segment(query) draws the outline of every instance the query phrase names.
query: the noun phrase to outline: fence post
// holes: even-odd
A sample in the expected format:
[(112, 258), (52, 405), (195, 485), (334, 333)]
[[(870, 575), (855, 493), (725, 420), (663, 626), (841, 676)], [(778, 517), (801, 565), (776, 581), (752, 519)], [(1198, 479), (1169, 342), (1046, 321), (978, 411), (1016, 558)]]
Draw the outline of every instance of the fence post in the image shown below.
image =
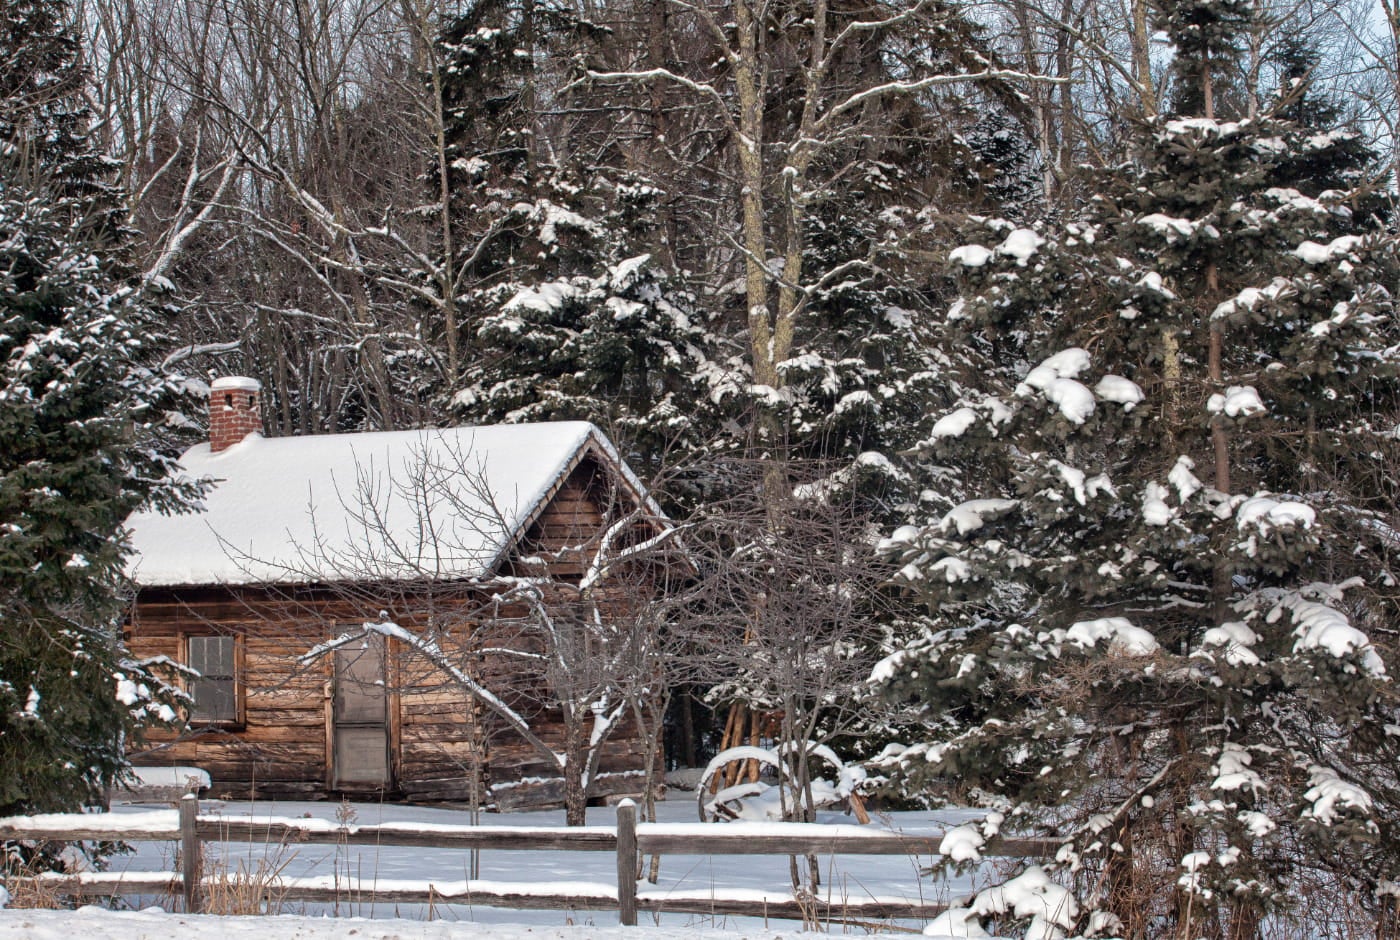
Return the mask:
[(635, 801), (625, 798), (617, 804), (617, 890), (620, 924), (624, 926), (637, 926), (637, 818)]
[(184, 795), (179, 804), (179, 816), (184, 906), (186, 913), (198, 913), (202, 911), (202, 847), (197, 830), (199, 804), (198, 795), (191, 793)]

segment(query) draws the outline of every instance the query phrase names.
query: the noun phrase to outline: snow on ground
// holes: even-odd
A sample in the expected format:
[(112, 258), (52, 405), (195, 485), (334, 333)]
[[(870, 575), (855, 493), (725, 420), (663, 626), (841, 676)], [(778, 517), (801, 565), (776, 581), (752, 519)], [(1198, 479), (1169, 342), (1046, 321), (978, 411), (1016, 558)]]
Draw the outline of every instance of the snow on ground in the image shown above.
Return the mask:
[[(451, 936), (517, 938), (635, 938), (748, 937), (754, 940), (795, 936), (801, 926), (797, 922), (685, 914), (639, 915), (646, 929), (619, 933), (614, 911), (528, 911), (439, 902), (432, 906), (369, 902), (350, 893), (340, 904), (286, 903), (279, 912), (312, 918), (248, 918), (264, 940), (350, 936), (345, 917), (376, 918), (374, 925), (355, 925), (357, 940), (394, 937), (432, 940), (449, 935), (426, 921), (431, 919), (482, 926)], [(249, 872), (275, 868), (284, 877), (330, 879), (333, 883), (460, 882), (471, 876), (469, 851), (394, 846), (272, 845), (257, 842), (206, 845), (206, 871)], [(822, 859), (823, 893), (830, 900), (876, 897), (947, 904), (987, 884), (973, 875), (939, 883), (919, 874), (930, 857), (850, 855)], [(777, 897), (789, 894), (787, 858), (783, 856), (674, 856), (664, 857), (657, 885), (639, 884), (641, 893), (675, 896)], [(183, 915), (143, 911), (101, 915), (89, 909), (74, 914), (0, 910), (0, 940), (15, 936), (68, 938), (78, 932), (87, 940), (242, 935), (216, 925), (191, 933)], [(529, 883), (539, 892), (566, 883), (611, 895), (616, 883), (615, 855), (611, 852), (487, 851), (480, 852), (480, 881)], [(297, 817), (332, 824), (342, 820), (358, 825), (397, 823), (419, 828), (469, 824), (468, 812), (446, 808), (368, 803), (202, 801), (201, 814), (221, 813), (229, 817)], [(974, 810), (878, 815), (872, 827), (891, 828), (914, 836), (941, 832), (982, 814)], [(111, 873), (172, 872), (176, 862), (173, 842), (148, 842), (111, 861)], [(518, 827), (563, 826), (562, 811), (482, 815), (482, 825)], [(697, 822), (695, 794), (674, 791), (658, 808), (661, 824)], [(589, 826), (613, 826), (617, 814), (612, 806), (588, 809)], [(138, 819), (156, 808), (149, 805), (114, 806), (115, 812)], [(170, 904), (168, 898), (128, 897), (133, 908)], [(820, 823), (850, 825), (852, 818), (833, 812), (819, 815)], [(593, 925), (590, 932), (569, 932), (568, 925)], [(758, 828), (764, 824), (738, 822), (718, 825)], [(720, 934), (695, 933), (699, 929), (728, 931)]]
[(207, 940), (347, 940), (497, 940), (741, 940), (795, 940), (801, 932), (800, 926), (748, 929), (740, 931), (640, 925), (635, 928), (582, 924), (555, 926), (464, 923), (456, 920), (415, 921), (400, 919), (376, 920), (288, 915), (269, 917), (186, 916), (155, 909), (122, 912), (87, 907), (74, 911), (0, 911), (0, 940), (71, 940), (79, 935), (84, 940)]

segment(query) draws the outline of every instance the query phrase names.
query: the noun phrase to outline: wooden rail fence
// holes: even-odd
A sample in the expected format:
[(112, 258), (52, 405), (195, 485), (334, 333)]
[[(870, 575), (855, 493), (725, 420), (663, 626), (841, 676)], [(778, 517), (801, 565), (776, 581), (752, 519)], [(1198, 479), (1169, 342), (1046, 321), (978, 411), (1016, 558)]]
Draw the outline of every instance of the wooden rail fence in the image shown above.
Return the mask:
[[(809, 920), (931, 918), (945, 910), (943, 905), (875, 898), (785, 897), (773, 899), (727, 898), (717, 892), (695, 895), (670, 891), (638, 891), (638, 855), (936, 855), (944, 834), (909, 835), (883, 830), (850, 831), (855, 827), (774, 823), (754, 828), (709, 824), (638, 824), (635, 805), (628, 799), (617, 805), (617, 827), (531, 829), (503, 826), (334, 825), (323, 821), (236, 819), (199, 815), (198, 799), (191, 794), (180, 801), (177, 828), (116, 827), (78, 822), (65, 816), (61, 825), (42, 825), (33, 820), (0, 819), (0, 840), (87, 841), (178, 841), (180, 872), (34, 876), (30, 880), (57, 894), (90, 898), (159, 893), (181, 896), (187, 913), (204, 910), (204, 842), (399, 846), (447, 849), (587, 851), (616, 853), (617, 890), (575, 886), (567, 893), (541, 893), (528, 883), (474, 882), (411, 884), (373, 882), (356, 888), (343, 879), (327, 885), (289, 879), (270, 883), (265, 890), (281, 902), (332, 902), (354, 897), (379, 903), (464, 903), (517, 909), (618, 910), (621, 925), (637, 925), (638, 911)], [(997, 839), (990, 844), (983, 855), (1005, 857), (1043, 857), (1055, 854), (1060, 842), (1052, 839)]]

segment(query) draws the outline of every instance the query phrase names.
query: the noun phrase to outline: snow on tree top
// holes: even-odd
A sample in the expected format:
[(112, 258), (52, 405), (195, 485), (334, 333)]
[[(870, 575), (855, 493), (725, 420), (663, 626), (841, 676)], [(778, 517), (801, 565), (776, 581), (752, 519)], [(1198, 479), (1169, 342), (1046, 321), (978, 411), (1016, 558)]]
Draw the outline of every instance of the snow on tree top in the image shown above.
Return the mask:
[(1019, 266), (1025, 266), (1028, 260), (1044, 243), (1044, 239), (1032, 230), (1023, 228), (1012, 231), (996, 249), (997, 253), (1015, 258)]
[(1321, 650), (1339, 659), (1355, 654), (1360, 658), (1364, 670), (1372, 676), (1381, 677), (1386, 674), (1384, 663), (1364, 633), (1352, 626), (1344, 614), (1324, 604), (1313, 601), (1299, 600), (1291, 604), (1295, 630), (1294, 651)]
[(1289, 500), (1278, 500), (1264, 494), (1258, 494), (1242, 501), (1236, 512), (1237, 528), (1242, 532), (1252, 528), (1258, 529), (1261, 535), (1269, 536), (1277, 526), (1298, 526), (1305, 529), (1315, 524), (1315, 512), (1309, 505)]
[(610, 286), (615, 290), (624, 290), (631, 286), (637, 279), (639, 274), (650, 261), (652, 255), (644, 253), (624, 260), (610, 267), (608, 271), (608, 278)]
[(1224, 414), (1230, 418), (1244, 417), (1263, 413), (1267, 410), (1254, 386), (1230, 386), (1224, 394), (1216, 393), (1211, 395), (1207, 402), (1207, 410), (1213, 414)]
[(565, 304), (577, 297), (581, 293), (577, 287), (567, 282), (558, 281), (522, 288), (504, 305), (503, 310), (508, 313), (523, 310), (529, 310), (547, 314), (562, 308)]
[(992, 251), (980, 245), (971, 244), (958, 247), (950, 252), (949, 259), (951, 263), (958, 263), (968, 267), (980, 267), (986, 264), (992, 257)]
[(1330, 208), (1318, 200), (1307, 196), (1296, 189), (1285, 187), (1273, 187), (1264, 191), (1264, 196), (1277, 202), (1283, 207), (1305, 212), (1324, 215), (1330, 212)]
[(1152, 213), (1138, 220), (1139, 224), (1146, 226), (1166, 237), (1169, 243), (1177, 240), (1191, 237), (1199, 229), (1199, 224), (1188, 219), (1171, 217), (1161, 213)]
[(1030, 371), (1015, 391), (1018, 396), (1028, 396), (1034, 390), (1040, 390), (1046, 399), (1057, 406), (1063, 416), (1073, 424), (1082, 424), (1095, 409), (1095, 398), (1087, 387), (1076, 381), (1075, 377), (1089, 367), (1091, 360), (1088, 351), (1078, 347), (1071, 347), (1052, 355)]
[(1354, 250), (1361, 240), (1360, 236), (1346, 235), (1339, 237), (1324, 245), (1308, 240), (1300, 244), (1294, 252), (1295, 256), (1306, 263), (1314, 265), (1328, 262), (1340, 256), (1345, 256)]
[(1170, 136), (1186, 136), (1219, 134), (1223, 136), (1238, 133), (1245, 122), (1221, 122), (1211, 118), (1194, 117), (1167, 121), (1164, 126), (1166, 134)]
[(1071, 347), (1052, 355), (1030, 371), (1016, 391), (1020, 395), (1028, 394), (1025, 388), (1046, 389), (1054, 379), (1061, 378), (1073, 379), (1090, 366), (1091, 358), (1087, 351), (1078, 347)]
[(1044, 239), (1035, 232), (1029, 229), (1020, 228), (1012, 230), (994, 250), (978, 244), (963, 245), (952, 250), (949, 255), (949, 262), (973, 268), (983, 267), (995, 254), (1013, 258), (1019, 266), (1024, 267), (1028, 261), (1044, 243)]
[(1206, 630), (1202, 637), (1203, 646), (1222, 648), (1227, 663), (1233, 666), (1252, 666), (1260, 663), (1260, 657), (1251, 649), (1260, 637), (1242, 621), (1230, 621)]
[(140, 586), (321, 582), (378, 579), (471, 578), (486, 575), (539, 511), (552, 489), (590, 449), (616, 467), (639, 494), (643, 490), (600, 431), (585, 421), (264, 439), (256, 434), (214, 455), (204, 443), (191, 448), (179, 460), (186, 477), (215, 481), (200, 512), (171, 516), (143, 510), (127, 519), (133, 550), (126, 571)]
[(1148, 631), (1134, 625), (1124, 617), (1109, 617), (1073, 623), (1064, 636), (1065, 641), (1085, 649), (1095, 647), (1100, 640), (1107, 640), (1107, 646), (1111, 651), (1130, 656), (1145, 656), (1153, 654), (1160, 648), (1154, 636)]
[(1095, 401), (1091, 392), (1082, 384), (1072, 379), (1058, 378), (1051, 381), (1044, 390), (1045, 397), (1057, 407), (1065, 418), (1073, 424), (1083, 424), (1095, 408)]
[(1053, 881), (1041, 866), (1031, 866), (1016, 877), (979, 893), (973, 901), (970, 909), (952, 908), (945, 915), (955, 930), (960, 927), (968, 931), (954, 936), (978, 936), (968, 930), (972, 925), (967, 915), (984, 916), (1009, 914), (1017, 918), (1031, 918), (1025, 933), (1027, 940), (1052, 940), (1065, 935), (1064, 931), (1072, 927), (1079, 915), (1079, 905), (1069, 890)]
[[(1218, 305), (1212, 313), (1212, 320), (1231, 316), (1241, 309), (1251, 312), (1260, 300), (1276, 300), (1285, 291), (1291, 288), (1291, 282), (1283, 278), (1275, 278), (1270, 284), (1263, 288), (1248, 287), (1241, 290), (1237, 296)], [(1308, 242), (1304, 245), (1311, 245), (1315, 243)]]
[(998, 499), (976, 499), (961, 503), (948, 512), (940, 522), (940, 528), (945, 534), (955, 530), (960, 537), (981, 528), (985, 523), (984, 516), (997, 516), (1016, 508), (1019, 504), (1018, 500)]
[(970, 407), (962, 407), (940, 418), (934, 425), (929, 434), (930, 440), (959, 437), (972, 427), (980, 418), (980, 414)]
[(1304, 817), (1314, 819), (1327, 826), (1333, 825), (1343, 810), (1353, 809), (1363, 813), (1369, 812), (1372, 806), (1372, 799), (1368, 793), (1356, 785), (1344, 780), (1331, 768), (1315, 764), (1309, 768), (1311, 788), (1304, 794), (1304, 798), (1313, 804), (1303, 812)]
[(1220, 754), (1212, 769), (1217, 776), (1211, 784), (1211, 790), (1235, 791), (1247, 788), (1254, 792), (1263, 792), (1266, 788), (1263, 780), (1257, 772), (1251, 769), (1253, 758), (1246, 747), (1234, 742), (1227, 742), (1222, 746)]
[(1102, 377), (1094, 389), (1094, 393), (1102, 400), (1123, 405), (1124, 411), (1130, 411), (1146, 397), (1140, 386), (1131, 380), (1117, 375), (1107, 374)]

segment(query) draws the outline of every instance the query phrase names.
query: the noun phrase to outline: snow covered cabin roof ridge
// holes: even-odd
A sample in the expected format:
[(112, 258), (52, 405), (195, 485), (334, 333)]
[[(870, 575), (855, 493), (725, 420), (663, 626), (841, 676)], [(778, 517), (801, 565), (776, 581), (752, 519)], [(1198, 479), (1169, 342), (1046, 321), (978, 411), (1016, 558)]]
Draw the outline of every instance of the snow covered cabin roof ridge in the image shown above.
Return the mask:
[(607, 436), (589, 422), (571, 421), (272, 438), (253, 435), (215, 454), (206, 443), (190, 448), (179, 460), (186, 477), (215, 481), (200, 511), (172, 517), (140, 511), (126, 521), (133, 549), (126, 571), (139, 587), (164, 587), (465, 579), (485, 576), (497, 567), (538, 519), (570, 475), (591, 455), (615, 485), (657, 518), (665, 518)]

